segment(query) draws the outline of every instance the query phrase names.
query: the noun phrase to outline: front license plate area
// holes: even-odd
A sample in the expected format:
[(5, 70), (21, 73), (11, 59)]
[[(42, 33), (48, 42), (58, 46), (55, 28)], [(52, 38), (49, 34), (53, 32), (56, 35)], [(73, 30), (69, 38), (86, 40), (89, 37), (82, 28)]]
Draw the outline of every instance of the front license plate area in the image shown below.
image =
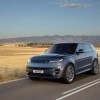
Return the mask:
[(38, 73), (43, 74), (44, 72), (44, 70), (33, 70), (33, 73)]

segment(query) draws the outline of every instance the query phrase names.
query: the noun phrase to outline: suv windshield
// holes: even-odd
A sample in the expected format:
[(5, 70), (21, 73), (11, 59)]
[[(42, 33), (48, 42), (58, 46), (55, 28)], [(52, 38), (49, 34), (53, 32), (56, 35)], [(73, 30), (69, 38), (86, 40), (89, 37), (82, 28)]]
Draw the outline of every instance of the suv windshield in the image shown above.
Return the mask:
[(77, 46), (77, 43), (62, 43), (60, 44), (56, 44), (50, 47), (45, 53), (49, 54), (48, 53), (62, 54), (74, 54)]

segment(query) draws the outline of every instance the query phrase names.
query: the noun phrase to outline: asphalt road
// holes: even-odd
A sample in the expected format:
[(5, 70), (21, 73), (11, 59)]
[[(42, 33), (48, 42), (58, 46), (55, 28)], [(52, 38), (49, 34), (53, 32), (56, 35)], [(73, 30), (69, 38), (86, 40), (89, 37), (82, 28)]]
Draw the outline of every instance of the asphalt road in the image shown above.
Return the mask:
[(100, 100), (100, 74), (96, 75), (90, 75), (86, 73), (78, 75), (77, 76), (75, 80), (72, 84), (64, 84), (63, 82), (56, 80), (48, 80), (44, 79), (40, 80), (36, 80), (32, 81), (27, 78), (23, 79), (18, 81), (12, 82), (1, 84), (0, 85), (0, 100)]

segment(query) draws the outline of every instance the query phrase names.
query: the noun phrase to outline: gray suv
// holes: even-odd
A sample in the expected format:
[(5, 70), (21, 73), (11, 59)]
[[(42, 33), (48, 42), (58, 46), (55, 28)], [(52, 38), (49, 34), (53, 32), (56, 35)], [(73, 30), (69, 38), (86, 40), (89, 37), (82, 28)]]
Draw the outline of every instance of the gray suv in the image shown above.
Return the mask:
[(67, 83), (71, 83), (74, 79), (75, 75), (78, 74), (89, 71), (93, 74), (95, 75), (98, 74), (99, 70), (98, 58), (98, 54), (95, 49), (93, 45), (89, 43), (57, 43), (59, 44), (55, 44), (45, 51), (44, 54), (39, 54), (41, 55), (34, 56), (29, 59), (28, 58), (27, 69), (26, 67), (27, 74), (29, 78), (29, 79), (40, 78), (50, 78), (54, 79), (63, 78), (66, 84)]

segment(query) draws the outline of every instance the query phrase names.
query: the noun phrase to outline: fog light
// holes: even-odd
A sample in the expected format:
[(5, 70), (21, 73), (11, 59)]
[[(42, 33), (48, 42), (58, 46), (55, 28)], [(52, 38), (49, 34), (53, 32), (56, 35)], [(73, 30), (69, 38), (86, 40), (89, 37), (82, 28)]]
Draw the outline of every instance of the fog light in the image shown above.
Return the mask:
[(57, 73), (53, 72), (53, 76), (55, 76), (55, 74)]
[(57, 67), (53, 69), (53, 73), (52, 73), (54, 76), (60, 73), (61, 67), (59, 64)]
[(55, 69), (55, 74), (59, 74), (60, 70), (61, 69)]
[(54, 76), (58, 74), (59, 74), (60, 70), (61, 69), (54, 69), (53, 74)]
[(29, 67), (27, 65), (26, 69), (26, 73), (30, 72), (29, 71)]

